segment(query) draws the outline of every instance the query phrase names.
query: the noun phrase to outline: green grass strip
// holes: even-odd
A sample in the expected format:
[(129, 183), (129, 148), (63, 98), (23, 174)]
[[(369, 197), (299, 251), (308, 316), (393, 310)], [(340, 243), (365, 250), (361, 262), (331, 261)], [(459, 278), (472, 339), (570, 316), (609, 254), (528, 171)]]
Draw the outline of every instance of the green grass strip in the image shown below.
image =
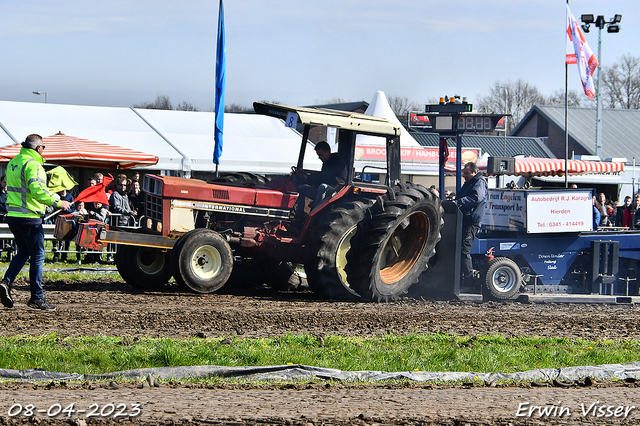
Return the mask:
[(391, 335), (373, 338), (326, 336), (320, 339), (310, 335), (288, 335), (272, 338), (192, 338), (188, 339), (148, 338), (141, 339), (106, 337), (61, 338), (56, 333), (38, 337), (18, 336), (0, 338), (0, 368), (13, 369), (40, 368), (51, 371), (99, 374), (123, 370), (152, 367), (206, 365), (229, 366), (253, 366), (299, 364), (346, 370), (420, 371), (499, 372), (509, 373), (539, 368), (549, 368), (631, 362), (640, 360), (640, 342), (636, 340), (611, 341), (607, 340), (590, 341), (578, 339), (530, 337), (505, 337), (497, 335), (469, 337), (437, 333), (433, 334)]

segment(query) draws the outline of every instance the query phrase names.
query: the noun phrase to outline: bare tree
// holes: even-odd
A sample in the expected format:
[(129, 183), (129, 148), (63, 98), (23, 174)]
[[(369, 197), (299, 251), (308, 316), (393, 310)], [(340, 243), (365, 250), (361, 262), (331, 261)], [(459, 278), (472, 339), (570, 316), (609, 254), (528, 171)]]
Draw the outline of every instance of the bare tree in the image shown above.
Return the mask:
[(162, 95), (157, 95), (155, 101), (151, 102), (144, 102), (140, 104), (135, 104), (133, 108), (155, 109), (164, 110), (172, 110), (173, 108), (168, 96)]
[(176, 110), (183, 111), (199, 111), (196, 107), (192, 105), (192, 104), (185, 101), (183, 101), (176, 106)]
[(603, 100), (603, 104), (611, 108), (636, 109), (640, 108), (640, 58), (628, 54), (622, 56), (615, 64), (610, 67), (605, 67), (601, 70), (602, 82), (604, 86)]
[(506, 113), (511, 115), (508, 119), (507, 133), (510, 133), (513, 129), (522, 119), (527, 112), (536, 104), (545, 104), (545, 98), (536, 87), (520, 79), (515, 82), (509, 80), (505, 82), (500, 81), (496, 81), (490, 89), (490, 94), (484, 97), (479, 97), (476, 107), (480, 112), (487, 113)]
[[(551, 105), (553, 106), (560, 105), (564, 106), (565, 102), (565, 94), (564, 90), (558, 89), (553, 94), (546, 98), (545, 103), (547, 105)], [(567, 98), (567, 102), (569, 107), (579, 107), (583, 106), (582, 103), (584, 97), (576, 90), (569, 90)]]
[(388, 96), (387, 100), (392, 110), (395, 114), (397, 116), (405, 118), (410, 111), (424, 111), (424, 105), (416, 102), (410, 101), (407, 97), (403, 98), (394, 96)]
[(225, 109), (224, 107), (225, 112), (236, 112), (253, 111), (253, 107), (251, 106), (246, 106), (234, 103), (226, 105), (225, 104)]

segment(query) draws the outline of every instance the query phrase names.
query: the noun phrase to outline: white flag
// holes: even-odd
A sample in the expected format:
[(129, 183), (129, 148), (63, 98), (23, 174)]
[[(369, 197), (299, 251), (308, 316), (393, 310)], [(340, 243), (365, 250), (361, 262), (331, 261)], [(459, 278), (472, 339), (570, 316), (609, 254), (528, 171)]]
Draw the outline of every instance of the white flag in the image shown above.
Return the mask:
[(566, 8), (567, 8), (566, 45), (567, 43), (566, 60), (566, 64), (576, 63), (578, 67), (579, 73), (585, 94), (590, 98), (594, 98), (594, 88), (592, 76), (598, 64), (597, 60), (586, 41), (582, 32), (577, 22), (573, 16), (567, 3)]

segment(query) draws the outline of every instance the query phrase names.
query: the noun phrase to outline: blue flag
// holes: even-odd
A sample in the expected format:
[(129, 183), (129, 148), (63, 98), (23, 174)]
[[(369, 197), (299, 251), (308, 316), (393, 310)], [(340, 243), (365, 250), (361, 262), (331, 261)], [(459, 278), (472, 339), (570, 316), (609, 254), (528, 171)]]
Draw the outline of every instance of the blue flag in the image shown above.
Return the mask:
[(216, 65), (215, 77), (216, 81), (215, 94), (215, 113), (214, 144), (213, 161), (215, 164), (219, 164), (219, 160), (222, 154), (223, 141), (224, 114), (226, 75), (226, 61), (225, 42), (224, 19), (223, 1), (220, 0), (218, 29), (217, 40)]

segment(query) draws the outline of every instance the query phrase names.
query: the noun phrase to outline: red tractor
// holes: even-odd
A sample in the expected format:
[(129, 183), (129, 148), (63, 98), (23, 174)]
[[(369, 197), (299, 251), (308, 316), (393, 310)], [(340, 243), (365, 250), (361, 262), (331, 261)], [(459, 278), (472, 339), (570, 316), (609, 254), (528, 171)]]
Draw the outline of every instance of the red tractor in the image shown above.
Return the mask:
[[(230, 277), (235, 257), (254, 259), (252, 265), (263, 268), (265, 281), (277, 279), (277, 269), (303, 263), (310, 289), (323, 297), (386, 301), (404, 294), (426, 268), (439, 240), (443, 214), (440, 200), (423, 186), (402, 182), (400, 167), (400, 126), (378, 117), (332, 110), (302, 108), (260, 103), (254, 103), (255, 112), (281, 118), (288, 126), (303, 125), (304, 129), (297, 169), (302, 169), (309, 131), (312, 126), (329, 126), (337, 129), (338, 151), (347, 166), (347, 182), (329, 194), (310, 211), (301, 225), (293, 226), (292, 213), (298, 194), (288, 176), (266, 182), (263, 178), (256, 180), (250, 174), (238, 173), (220, 182), (146, 174), (143, 185), (146, 196), (145, 214), (138, 229), (118, 229), (99, 222), (84, 222), (76, 217), (71, 225), (68, 218), (60, 218), (56, 237), (70, 239), (74, 233), (69, 231), (72, 225), (77, 229), (76, 242), (82, 247), (98, 248), (107, 243), (118, 243), (115, 261), (121, 275), (130, 285), (153, 288), (164, 284), (173, 276), (177, 282), (196, 292), (209, 293), (220, 289)], [(387, 166), (384, 185), (355, 177), (354, 162), (357, 135), (377, 136), (386, 140)]]

